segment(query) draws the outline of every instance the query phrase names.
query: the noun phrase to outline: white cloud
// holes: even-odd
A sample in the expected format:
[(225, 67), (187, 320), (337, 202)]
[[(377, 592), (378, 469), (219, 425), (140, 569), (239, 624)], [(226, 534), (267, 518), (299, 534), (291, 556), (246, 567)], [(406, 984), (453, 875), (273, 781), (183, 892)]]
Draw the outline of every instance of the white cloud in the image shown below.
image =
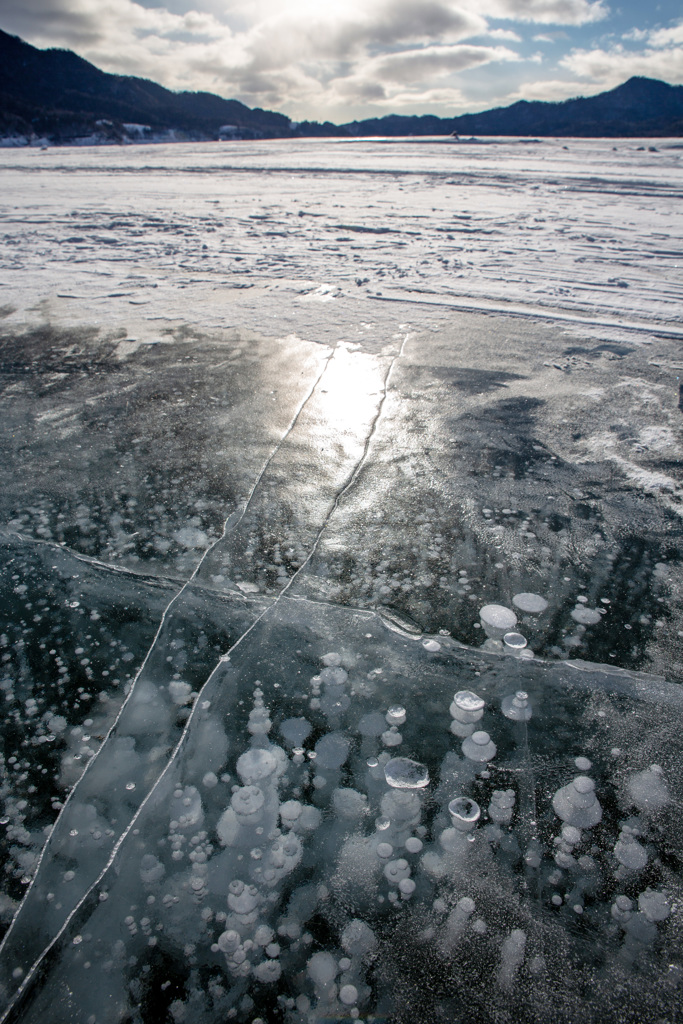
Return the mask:
[(391, 102), (400, 104), (401, 108), (412, 106), (418, 108), (415, 113), (421, 113), (434, 106), (447, 106), (455, 111), (461, 108), (465, 102), (465, 98), (460, 90), (452, 88), (445, 88), (441, 89), (430, 89), (418, 92), (401, 92), (394, 95)]
[(423, 81), (497, 61), (515, 61), (520, 59), (516, 53), (508, 48), (500, 46), (492, 47), (468, 45), (456, 45), (452, 46), (433, 46), (387, 55), (374, 60), (367, 70), (381, 80), (398, 82)]
[(337, 77), (329, 83), (326, 100), (330, 107), (332, 119), (350, 120), (347, 107), (370, 102), (382, 112), (440, 112), (445, 116), (466, 108), (462, 92), (451, 77), (454, 73), (498, 61), (516, 61), (520, 59), (515, 52), (504, 47), (492, 47), (457, 44), (452, 46), (425, 47), (358, 61), (352, 73)]
[(581, 96), (593, 95), (603, 90), (603, 85), (589, 85), (584, 82), (560, 80), (542, 80), (531, 82), (525, 82), (508, 97), (510, 101), (522, 100), (535, 101), (548, 101), (557, 102)]
[(341, 62), (347, 65), (346, 74), (355, 74), (357, 62), (371, 59), (371, 53), (392, 48), (399, 52), (436, 41), (452, 43), (486, 32), (488, 25), (480, 15), (460, 10), (452, 4), (435, 0), (370, 0), (362, 8), (352, 5), (316, 7), (308, 18), (302, 17), (300, 9), (287, 7), (285, 12), (262, 20), (245, 34), (243, 42), (247, 66), (252, 70), (280, 69), (302, 62)]
[(672, 84), (683, 84), (683, 46), (660, 49), (649, 48), (639, 52), (624, 49), (620, 45), (608, 50), (596, 49), (574, 51), (561, 60), (560, 64), (572, 73), (580, 77), (589, 78), (600, 83), (601, 88), (611, 88), (633, 76), (641, 76), (665, 80)]
[[(479, 12), (465, 9), (451, 0), (329, 0), (323, 6), (311, 0), (294, 0), (290, 4), (257, 0), (256, 5), (242, 11), (244, 25), (234, 30), (214, 14), (196, 11), (176, 15), (163, 7), (147, 8), (131, 0), (3, 0), (3, 27), (38, 45), (69, 46), (105, 70), (151, 77), (172, 88), (183, 87), (192, 79), (196, 88), (241, 90), (243, 78), (247, 92), (259, 92), (259, 75), (286, 74), (294, 67), (309, 63), (352, 62), (371, 56), (372, 52), (432, 43), (451, 43), (487, 33), (489, 25)], [(234, 4), (229, 13), (239, 16), (241, 10)]]
[(147, 8), (131, 0), (4, 0), (2, 21), (5, 30), (16, 33), (34, 45), (71, 48), (104, 70), (116, 73), (148, 77), (170, 88), (210, 88), (216, 84), (215, 74), (205, 69), (230, 66), (242, 59), (240, 46), (229, 27), (209, 13), (192, 10), (176, 15), (165, 8)]
[[(418, 107), (449, 113), (448, 107), (464, 105), (458, 74), (485, 65), (521, 62), (513, 46), (522, 41), (515, 29), (520, 24), (577, 26), (595, 22), (606, 15), (604, 0), (323, 0), (165, 0), (171, 6), (143, 7), (147, 0), (2, 0), (2, 27), (39, 46), (68, 46), (106, 71), (151, 78), (172, 89), (206, 90), (286, 112), (297, 119), (362, 116), (376, 109)], [(491, 27), (490, 19), (505, 19), (510, 25)]]
[(547, 31), (537, 34), (532, 37), (532, 40), (538, 42), (551, 43), (555, 43), (567, 40), (569, 38), (567, 32), (560, 30), (553, 31)]
[(485, 33), (487, 37), (494, 39), (498, 39), (516, 42), (522, 42), (522, 37), (517, 33), (509, 29), (496, 28), (498, 29), (490, 29)]
[(676, 25), (665, 29), (654, 30), (650, 33), (649, 38), (650, 45), (656, 47), (661, 47), (679, 44), (683, 44), (683, 20)]
[(541, 24), (555, 24), (579, 26), (601, 20), (607, 16), (609, 10), (603, 0), (592, 2), (585, 0), (486, 0), (486, 13), (487, 17), (505, 18), (517, 21)]
[(648, 30), (643, 30), (635, 28), (627, 33), (624, 33), (621, 38), (625, 40), (634, 41), (642, 41), (648, 38), (649, 33)]
[(35, 44), (47, 46), (74, 46), (96, 51), (103, 47), (113, 50), (135, 38), (143, 39), (150, 35), (166, 36), (196, 34), (223, 39), (230, 36), (230, 29), (210, 14), (190, 11), (182, 15), (173, 14), (163, 7), (147, 8), (130, 0), (16, 0), (3, 0), (2, 22), (7, 31), (14, 31)]
[[(381, 109), (376, 112), (375, 116), (383, 116), (388, 113), (421, 114), (441, 108), (449, 111), (449, 116), (465, 108), (466, 101), (460, 89), (444, 87), (446, 88), (427, 88), (403, 89), (386, 91), (382, 88), (383, 95), (372, 95), (373, 104)], [(340, 115), (343, 115), (344, 109), (341, 102), (347, 103), (363, 98), (362, 83), (356, 83), (360, 89), (358, 93), (351, 87), (355, 84), (349, 79), (340, 84)], [(338, 120), (349, 120), (349, 117), (341, 116)]]
[(602, 88), (615, 86), (632, 76), (642, 76), (664, 80), (672, 84), (683, 84), (683, 21), (664, 29), (646, 30), (635, 29), (623, 35), (622, 39), (629, 42), (647, 42), (643, 49), (626, 48), (620, 42), (607, 49), (575, 50), (561, 59), (560, 64), (576, 75), (594, 80)]

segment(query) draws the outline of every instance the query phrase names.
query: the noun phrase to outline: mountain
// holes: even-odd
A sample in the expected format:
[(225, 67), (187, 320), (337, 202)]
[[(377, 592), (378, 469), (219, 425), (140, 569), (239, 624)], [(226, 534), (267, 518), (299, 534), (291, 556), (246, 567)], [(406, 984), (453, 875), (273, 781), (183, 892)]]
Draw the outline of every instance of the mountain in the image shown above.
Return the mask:
[(562, 102), (520, 101), (508, 107), (443, 119), (427, 115), (416, 117), (392, 115), (378, 119), (352, 122), (343, 126), (353, 135), (427, 135), (456, 133), (460, 135), (592, 137), (620, 137), (683, 136), (683, 86), (672, 86), (664, 82), (643, 77), (632, 77), (626, 82), (611, 90), (592, 97), (570, 99)]
[(592, 97), (571, 99), (563, 102), (521, 101), (507, 107), (450, 118), (392, 115), (335, 126), (331, 123), (303, 122), (295, 126), (284, 114), (248, 107), (238, 101), (203, 92), (173, 92), (147, 79), (105, 73), (71, 51), (58, 49), (40, 50), (0, 30), (0, 137), (20, 143), (44, 139), (52, 143), (115, 142), (134, 140), (356, 136), (452, 135), (577, 136), (683, 136), (683, 87), (636, 76), (614, 89)]
[[(106, 73), (70, 51), (57, 49), (40, 50), (0, 30), (0, 136), (42, 137), (58, 144), (93, 138), (97, 141), (122, 141), (128, 138), (162, 137), (215, 138), (222, 136), (235, 138), (288, 137), (294, 134), (288, 117), (275, 112), (249, 108), (237, 100), (227, 100), (209, 93), (173, 92), (149, 80)], [(325, 130), (326, 126), (310, 125), (311, 135)], [(331, 133), (344, 134), (330, 124)]]

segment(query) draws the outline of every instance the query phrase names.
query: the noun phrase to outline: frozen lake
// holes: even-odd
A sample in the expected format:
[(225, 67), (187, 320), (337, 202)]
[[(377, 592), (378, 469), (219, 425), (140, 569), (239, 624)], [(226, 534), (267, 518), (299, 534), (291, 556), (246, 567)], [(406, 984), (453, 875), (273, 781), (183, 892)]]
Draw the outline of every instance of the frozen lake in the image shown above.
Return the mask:
[(683, 148), (674, 140), (437, 140), (276, 142), (0, 151), (0, 295), (3, 407), (0, 477), (2, 754), (0, 1020), (35, 1022), (392, 1022), (668, 1022), (681, 1002), (683, 611), (682, 534)]

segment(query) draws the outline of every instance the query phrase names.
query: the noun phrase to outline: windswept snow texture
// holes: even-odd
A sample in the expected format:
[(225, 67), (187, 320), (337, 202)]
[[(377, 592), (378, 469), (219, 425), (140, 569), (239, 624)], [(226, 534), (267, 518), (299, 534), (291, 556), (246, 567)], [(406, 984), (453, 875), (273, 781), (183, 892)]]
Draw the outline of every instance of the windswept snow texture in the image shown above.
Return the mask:
[(675, 1020), (683, 995), (681, 937), (683, 628), (682, 511), (682, 149), (672, 141), (324, 142), (312, 141), (2, 152), (0, 557), (2, 742), (0, 1020), (62, 1024), (375, 1021), (453, 1024), (459, 1020), (657, 1024)]
[[(336, 331), (317, 303), (347, 306), (351, 295), (478, 308), (519, 307), (526, 311), (562, 311), (566, 316), (664, 327), (680, 323), (683, 274), (681, 259), (683, 176), (681, 145), (675, 140), (609, 140), (547, 140), (531, 142), (504, 139), (482, 143), (315, 140), (112, 148), (1, 151), (3, 194), (0, 209), (3, 238), (0, 303), (20, 307), (20, 320), (33, 300), (43, 304), (32, 317), (97, 320), (131, 330), (134, 341), (156, 340), (174, 323), (196, 329), (235, 323), (254, 327), (314, 324), (323, 336)], [(364, 318), (336, 308), (333, 323), (355, 342), (364, 336), (363, 320), (390, 317), (373, 302)]]

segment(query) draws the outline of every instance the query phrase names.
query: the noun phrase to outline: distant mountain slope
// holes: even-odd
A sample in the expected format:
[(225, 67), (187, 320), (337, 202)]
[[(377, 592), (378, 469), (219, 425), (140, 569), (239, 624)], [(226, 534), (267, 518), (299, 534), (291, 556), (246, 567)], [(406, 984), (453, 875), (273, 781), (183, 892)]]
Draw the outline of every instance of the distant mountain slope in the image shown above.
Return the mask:
[(660, 81), (637, 77), (601, 95), (556, 103), (519, 101), (511, 106), (450, 118), (392, 115), (335, 126), (329, 123), (304, 122), (294, 127), (282, 113), (250, 108), (238, 101), (203, 92), (173, 92), (147, 79), (106, 73), (70, 51), (56, 49), (40, 50), (0, 30), (0, 137), (32, 140), (44, 138), (56, 144), (83, 141), (124, 141), (131, 138), (270, 138), (299, 136), (438, 135), (458, 134), (533, 136), (683, 136), (683, 86), (672, 86)]
[[(250, 108), (235, 100), (226, 100), (209, 93), (172, 92), (147, 79), (107, 74), (69, 50), (40, 50), (0, 30), (0, 130), (49, 135), (56, 141), (66, 141), (95, 130), (116, 134), (124, 123), (147, 125), (155, 131), (173, 129), (193, 135), (215, 137), (223, 125), (235, 126), (238, 135), (269, 136), (291, 135), (290, 119), (279, 113)], [(96, 124), (102, 120), (113, 122), (109, 125)]]
[(381, 135), (474, 134), (481, 135), (614, 137), (621, 136), (683, 136), (683, 86), (672, 86), (661, 81), (640, 77), (633, 77), (616, 88), (592, 97), (571, 99), (562, 102), (520, 101), (508, 107), (443, 119), (427, 115), (419, 117), (388, 116), (384, 118), (353, 122), (343, 126), (353, 135)]

